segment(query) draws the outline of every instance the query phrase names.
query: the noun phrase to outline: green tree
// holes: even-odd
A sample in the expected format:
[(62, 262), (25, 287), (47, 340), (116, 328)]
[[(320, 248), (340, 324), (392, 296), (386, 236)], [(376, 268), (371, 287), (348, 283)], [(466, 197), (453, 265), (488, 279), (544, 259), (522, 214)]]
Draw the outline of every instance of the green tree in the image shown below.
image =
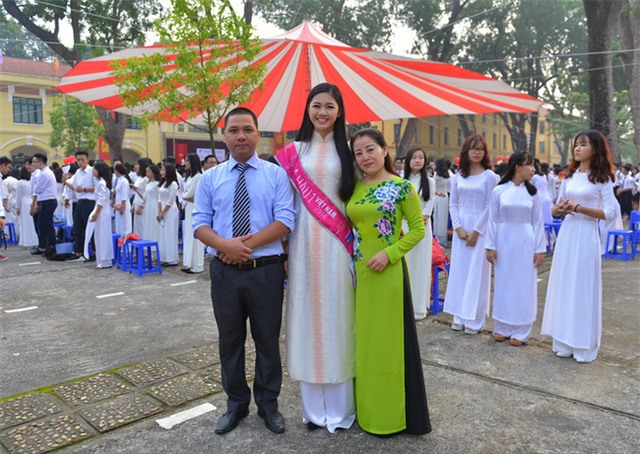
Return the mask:
[(209, 133), (212, 149), (215, 149), (214, 130), (231, 106), (243, 104), (260, 83), (266, 69), (265, 64), (250, 64), (261, 51), (260, 42), (253, 37), (252, 27), (233, 11), (228, 1), (204, 0), (192, 1), (172, 0), (173, 9), (167, 16), (157, 22), (156, 31), (164, 45), (162, 52), (137, 58), (132, 58), (113, 63), (113, 68), (119, 90), (126, 106), (143, 110), (141, 117), (143, 121), (169, 121), (177, 118), (187, 121), (199, 116)]
[(31, 34), (26, 31), (20, 24), (13, 20), (2, 10), (0, 13), (0, 48), (4, 56), (40, 61), (53, 58), (53, 54), (44, 44)]
[(621, 61), (624, 69), (624, 77), (628, 93), (633, 129), (633, 141), (636, 151), (635, 156), (632, 160), (636, 162), (640, 162), (640, 2), (629, 0), (627, 4), (623, 9), (620, 19), (620, 43), (623, 50), (619, 55)]
[(319, 25), (323, 31), (338, 40), (351, 46), (379, 50), (384, 50), (388, 47), (391, 34), (394, 2), (383, 0), (363, 0), (356, 2), (349, 2), (341, 0), (273, 0), (266, 2), (245, 2), (245, 6), (252, 3), (257, 13), (263, 17), (269, 22), (287, 30), (299, 25), (305, 19), (310, 20)]
[[(124, 45), (144, 44), (144, 35), (140, 32), (148, 29), (160, 10), (160, 0), (104, 0), (100, 2), (82, 2), (78, 0), (26, 0), (19, 3), (14, 0), (2, 0), (3, 7), (19, 24), (49, 47), (54, 54), (72, 66), (84, 59), (107, 53)], [(126, 116), (120, 115), (115, 116), (106, 109), (96, 108), (104, 126), (104, 138), (109, 147), (111, 159), (121, 158)], [(71, 25), (72, 44), (68, 46), (61, 41), (61, 30), (65, 24)]]
[(50, 121), (52, 128), (52, 132), (50, 136), (50, 146), (55, 148), (60, 147), (64, 149), (65, 155), (70, 156), (80, 149), (87, 150), (96, 150), (99, 136), (103, 134), (103, 128), (99, 121), (99, 117), (96, 110), (91, 106), (83, 103), (77, 99), (66, 96), (61, 96), (56, 98), (50, 116)]

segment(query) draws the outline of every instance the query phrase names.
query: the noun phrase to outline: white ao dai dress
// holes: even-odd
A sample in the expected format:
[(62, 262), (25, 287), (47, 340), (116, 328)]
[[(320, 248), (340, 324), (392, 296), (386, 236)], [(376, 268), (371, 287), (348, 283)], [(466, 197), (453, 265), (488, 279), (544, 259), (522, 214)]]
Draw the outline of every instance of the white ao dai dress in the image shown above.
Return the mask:
[(30, 213), (30, 209), (32, 201), (32, 191), (30, 181), (26, 180), (19, 180), (16, 193), (17, 193), (17, 203), (21, 211), (20, 215), (18, 237), (19, 235), (19, 246), (29, 247), (38, 245), (38, 239), (35, 227), (34, 219)]
[(144, 196), (141, 201), (141, 205), (143, 208), (143, 214), (141, 215), (143, 228), (141, 238), (145, 240), (159, 242), (160, 223), (157, 221), (158, 207), (159, 183), (156, 181), (148, 181), (145, 185)]
[[(451, 179), (449, 178), (444, 178), (438, 175), (434, 176), (435, 185), (434, 200), (433, 227), (434, 233), (438, 241), (442, 245), (446, 245), (448, 241), (448, 232), (449, 204), (449, 195)], [(442, 196), (436, 196), (435, 192), (443, 194)]]
[(124, 211), (123, 215), (119, 209), (114, 209), (115, 213), (115, 232), (121, 235), (132, 233), (132, 225), (131, 204), (129, 198), (129, 181), (123, 176), (116, 179), (115, 196), (115, 204), (120, 205), (124, 205)]
[[(601, 340), (602, 324), (602, 278), (599, 231), (597, 219), (578, 213), (565, 216), (556, 244), (549, 279), (541, 332), (553, 338), (553, 351), (560, 356), (573, 356), (578, 362), (589, 362), (596, 359)], [(588, 178), (588, 174), (577, 171), (569, 178), (564, 177), (557, 198), (572, 198), (578, 203), (586, 207), (603, 209), (606, 220), (612, 219), (615, 214), (615, 198), (613, 194), (613, 184), (609, 181), (605, 183), (591, 183)]]
[(112, 215), (110, 197), (110, 191), (105, 182), (101, 177), (99, 180), (95, 181), (95, 188), (96, 206), (90, 215), (90, 218), (96, 213), (98, 205), (102, 207), (95, 221), (94, 239), (95, 245), (96, 264), (97, 268), (107, 268), (112, 266), (112, 261), (114, 256), (112, 234), (112, 226), (111, 217)]
[[(146, 177), (138, 177), (134, 183), (134, 187), (137, 188), (140, 194), (134, 190), (135, 194), (133, 204), (134, 215), (133, 216), (133, 233), (144, 239), (151, 240), (151, 238), (146, 237), (145, 228), (145, 221), (147, 218), (146, 213), (144, 210), (144, 198), (146, 187), (149, 182), (148, 178)], [(156, 210), (157, 199), (152, 206), (155, 208), (151, 209), (155, 223)], [(136, 214), (137, 208), (143, 206), (143, 210), (142, 214)]]
[(553, 218), (551, 213), (552, 205), (552, 200), (550, 195), (548, 191), (549, 186), (545, 177), (540, 175), (535, 175), (532, 179), (531, 183), (537, 188), (540, 201), (540, 208), (542, 213), (543, 219), (543, 223), (548, 224), (553, 223)]
[(534, 197), (529, 194), (524, 183), (517, 185), (510, 181), (494, 188), (491, 196), (488, 226), (485, 249), (496, 251), (496, 262), (494, 266), (494, 289), (493, 308), (494, 332), (526, 342), (530, 334), (537, 315), (537, 270), (534, 266), (534, 254), (546, 252), (546, 244), (543, 217), (541, 211), (542, 198), (538, 192)]
[(186, 202), (185, 207), (185, 219), (183, 223), (183, 263), (185, 267), (196, 273), (204, 271), (204, 244), (199, 240), (193, 236), (192, 221), (192, 213), (195, 207), (194, 203), (186, 200), (195, 196), (195, 193), (201, 177), (203, 173), (198, 173), (187, 178), (182, 198)]
[[(338, 240), (323, 227), (304, 206), (300, 196), (296, 193), (295, 200), (296, 218), (295, 227), (290, 236), (289, 251), (289, 269), (287, 294), (286, 347), (288, 372), (293, 379), (300, 380), (304, 422), (310, 421), (333, 432), (338, 428), (349, 428), (355, 419), (355, 406), (353, 396), (353, 378), (355, 374), (355, 318), (354, 291), (350, 269), (351, 259)], [(341, 166), (332, 132), (323, 139), (315, 131), (310, 142), (296, 142), (299, 159), (306, 173), (344, 215), (345, 204), (338, 195), (341, 173)]]
[(172, 182), (168, 187), (164, 185), (159, 189), (158, 202), (158, 210), (163, 210), (168, 206), (169, 208), (164, 215), (163, 222), (160, 223), (159, 244), (161, 262), (173, 265), (179, 263), (178, 238), (179, 215), (176, 200), (178, 189), (178, 183)]
[[(417, 321), (427, 316), (427, 308), (429, 304), (432, 272), (431, 270), (432, 256), (432, 237), (431, 218), (425, 225), (425, 237), (406, 254), (406, 260), (409, 270), (414, 316)], [(423, 200), (422, 193), (420, 189), (421, 177), (419, 173), (416, 175), (411, 175), (409, 179), (416, 188), (416, 192), (419, 192), (423, 216), (431, 216), (433, 211), (435, 195), (435, 182), (433, 178), (428, 177), (428, 181), (430, 197), (428, 201)], [(408, 223), (403, 219), (403, 228), (404, 232), (408, 232)]]
[[(480, 174), (463, 177), (459, 172), (453, 176), (451, 183), (450, 212), (454, 231), (452, 245), (450, 270), (443, 311), (454, 316), (454, 323), (465, 326), (467, 330), (482, 330), (489, 308), (491, 265), (486, 259), (484, 245), (491, 193), (497, 182), (497, 175), (490, 170), (486, 170)], [(468, 232), (477, 231), (479, 235), (476, 245), (472, 247), (467, 246), (466, 241), (459, 239), (455, 231), (459, 226)]]

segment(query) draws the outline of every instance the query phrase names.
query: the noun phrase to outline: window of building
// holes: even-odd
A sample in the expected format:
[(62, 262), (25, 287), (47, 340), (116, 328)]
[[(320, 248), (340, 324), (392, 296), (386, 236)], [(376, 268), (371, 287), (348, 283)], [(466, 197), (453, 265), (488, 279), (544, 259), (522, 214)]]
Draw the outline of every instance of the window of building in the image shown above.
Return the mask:
[(496, 125), (497, 125), (498, 115), (499, 114), (495, 113), (493, 115), (493, 124)]
[(492, 148), (495, 150), (497, 147), (497, 134), (495, 133), (493, 133), (492, 138)]
[(540, 121), (539, 124), (539, 132), (540, 134), (544, 134), (545, 132), (545, 123), (542, 121)]
[(462, 145), (463, 140), (463, 136), (462, 129), (458, 128), (457, 133), (457, 145), (460, 146)]
[(543, 154), (544, 152), (545, 154), (545, 145), (544, 141), (540, 141), (539, 144), (539, 153)]
[(14, 123), (31, 124), (43, 124), (42, 104), (42, 100), (38, 98), (24, 98), (13, 96), (13, 111)]
[(131, 116), (127, 116), (126, 123), (126, 129), (138, 130), (142, 130), (142, 124), (140, 120), (136, 118)]
[(401, 139), (401, 124), (399, 123), (393, 125), (394, 127), (394, 141), (395, 143), (399, 143)]
[(483, 114), (482, 117), (482, 123), (485, 124), (487, 123), (487, 119), (486, 116), (487, 118), (486, 114)]
[(263, 131), (264, 132), (260, 132), (260, 137), (263, 138), (272, 138), (274, 137), (274, 133), (273, 132)]
[(449, 143), (449, 129), (450, 128), (446, 127), (444, 129), (444, 145), (448, 145)]
[(503, 134), (503, 144), (502, 146), (504, 150), (505, 152), (507, 148), (507, 138), (506, 134)]
[(486, 141), (486, 131), (482, 131), (482, 136)]
[(193, 125), (189, 124), (188, 127), (188, 132), (191, 133), (201, 133), (199, 134), (207, 133), (208, 135), (208, 130), (205, 126)]
[(294, 140), (297, 135), (298, 131), (287, 131), (286, 134), (286, 138), (290, 140)]
[(435, 127), (434, 125), (430, 125), (429, 128), (429, 142), (430, 144), (434, 144), (436, 143), (435, 132)]
[(181, 123), (177, 125), (177, 128), (178, 132), (184, 132), (184, 125), (185, 124)]

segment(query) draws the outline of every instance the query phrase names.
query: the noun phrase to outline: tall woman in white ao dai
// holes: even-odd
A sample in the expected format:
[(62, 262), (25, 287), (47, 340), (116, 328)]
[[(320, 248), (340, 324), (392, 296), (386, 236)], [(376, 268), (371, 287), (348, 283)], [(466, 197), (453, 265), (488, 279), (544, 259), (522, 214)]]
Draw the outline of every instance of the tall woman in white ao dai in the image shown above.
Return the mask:
[(194, 201), (196, 190), (202, 175), (202, 171), (199, 156), (195, 153), (188, 153), (185, 159), (185, 167), (190, 173), (185, 182), (185, 188), (182, 197), (185, 202), (185, 218), (183, 222), (183, 261), (184, 267), (181, 271), (189, 273), (201, 273), (204, 269), (204, 244), (199, 240), (193, 236), (192, 221), (192, 213), (195, 207)]
[(489, 307), (491, 266), (486, 259), (484, 247), (486, 226), (488, 218), (490, 195), (497, 182), (497, 175), (490, 170), (491, 164), (486, 142), (481, 135), (471, 135), (463, 143), (460, 159), (460, 171), (453, 176), (451, 184), (450, 210), (454, 232), (451, 256), (451, 264), (444, 305), (444, 312), (453, 315), (452, 330), (464, 330), (466, 334), (477, 334), (484, 326)]
[(549, 279), (541, 334), (547, 334), (553, 337), (552, 350), (560, 357), (572, 357), (579, 362), (590, 362), (596, 359), (600, 345), (602, 329), (602, 280), (600, 242), (597, 219), (611, 220), (615, 214), (615, 198), (613, 194), (613, 166), (609, 146), (603, 134), (594, 130), (580, 132), (574, 140), (573, 159), (560, 188), (557, 202), (552, 211), (555, 217), (565, 216), (557, 239)]
[[(435, 195), (435, 180), (428, 176), (426, 169), (426, 153), (421, 148), (411, 148), (405, 157), (404, 178), (411, 181), (419, 194), (422, 210), (422, 214), (425, 225), (425, 237), (406, 254), (406, 259), (409, 271), (414, 317), (417, 321), (426, 318), (430, 297), (432, 273), (431, 269), (432, 257), (432, 239), (431, 216), (433, 211)], [(408, 224), (405, 218), (403, 222), (403, 231), (408, 233)]]
[(112, 235), (112, 226), (111, 194), (112, 178), (110, 168), (103, 162), (96, 162), (93, 169), (96, 203), (94, 209), (89, 217), (89, 222), (95, 222), (94, 236), (96, 263), (96, 268), (111, 268), (114, 254)]
[(161, 172), (162, 178), (158, 195), (157, 216), (157, 220), (160, 224), (159, 244), (160, 248), (160, 261), (166, 265), (177, 265), (179, 261), (178, 240), (179, 215), (176, 200), (178, 189), (178, 178), (174, 164), (166, 164)]
[(491, 196), (488, 229), (485, 247), (488, 261), (494, 265), (494, 294), (493, 303), (494, 339), (500, 343), (509, 337), (511, 345), (520, 346), (527, 342), (537, 315), (537, 268), (543, 261), (546, 248), (543, 216), (541, 210), (542, 197), (535, 186), (530, 183), (535, 173), (534, 158), (527, 152), (518, 152), (511, 155), (507, 173), (493, 191)]

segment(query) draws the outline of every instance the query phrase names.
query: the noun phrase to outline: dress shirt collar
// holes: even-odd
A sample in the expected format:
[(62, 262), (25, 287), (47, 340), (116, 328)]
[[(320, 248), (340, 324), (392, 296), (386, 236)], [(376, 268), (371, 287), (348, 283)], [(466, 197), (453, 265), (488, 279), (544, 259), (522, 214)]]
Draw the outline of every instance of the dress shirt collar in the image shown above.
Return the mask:
[[(246, 163), (251, 167), (255, 169), (257, 169), (260, 164), (261, 164), (261, 160), (258, 156), (258, 155), (254, 153), (254, 154)], [(228, 161), (229, 165), (228, 169), (226, 170), (229, 172), (233, 171), (238, 163), (238, 161), (237, 161), (230, 156)]]

